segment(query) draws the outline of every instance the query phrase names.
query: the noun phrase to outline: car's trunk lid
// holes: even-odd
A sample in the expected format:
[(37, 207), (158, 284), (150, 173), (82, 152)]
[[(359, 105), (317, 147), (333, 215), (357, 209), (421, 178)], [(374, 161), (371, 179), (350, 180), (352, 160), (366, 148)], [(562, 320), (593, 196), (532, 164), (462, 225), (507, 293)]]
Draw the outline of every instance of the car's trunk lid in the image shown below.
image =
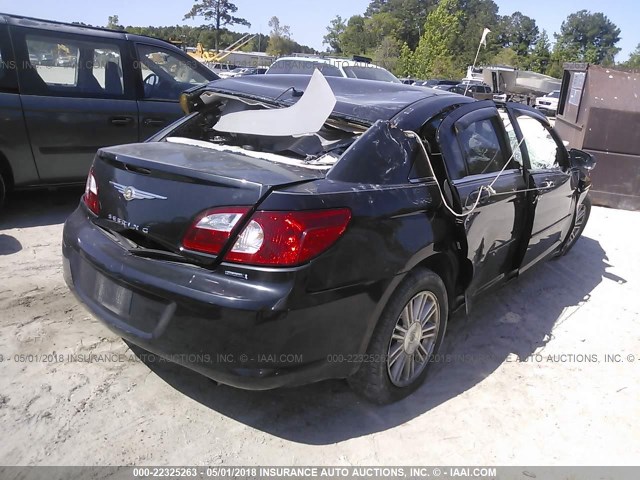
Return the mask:
[(229, 151), (217, 151), (198, 146), (167, 142), (154, 142), (105, 148), (98, 152), (93, 168), (93, 173), (97, 183), (100, 212), (95, 222), (109, 230), (132, 241), (141, 249), (167, 250), (179, 254), (184, 234), (198, 214), (208, 209), (227, 206), (255, 206), (274, 188), (313, 180), (324, 177), (325, 170), (308, 168), (294, 163), (286, 164)]

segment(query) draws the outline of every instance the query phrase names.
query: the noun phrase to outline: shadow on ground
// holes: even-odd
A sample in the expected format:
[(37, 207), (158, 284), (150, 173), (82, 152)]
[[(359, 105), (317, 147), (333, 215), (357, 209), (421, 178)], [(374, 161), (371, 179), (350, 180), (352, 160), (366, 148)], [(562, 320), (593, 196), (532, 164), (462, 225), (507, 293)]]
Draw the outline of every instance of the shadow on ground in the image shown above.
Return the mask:
[(22, 246), (20, 242), (14, 237), (9, 235), (0, 234), (0, 256), (6, 255), (10, 255), (18, 252), (22, 250)]
[(0, 230), (16, 228), (24, 228), (60, 224), (76, 209), (84, 190), (80, 187), (67, 187), (53, 190), (39, 190), (16, 192), (9, 197), (6, 204), (0, 212)]
[(330, 444), (396, 427), (469, 390), (489, 376), (513, 353), (524, 360), (550, 340), (553, 327), (567, 308), (579, 306), (602, 280), (620, 282), (624, 280), (607, 273), (607, 257), (599, 242), (583, 236), (567, 256), (533, 268), (533, 274), (527, 274), (479, 302), (469, 318), (462, 313), (452, 318), (441, 354), (448, 354), (454, 359), (466, 355), (466, 361), (444, 361), (433, 364), (426, 383), (410, 397), (395, 404), (382, 407), (371, 405), (355, 396), (344, 381), (327, 381), (303, 387), (261, 392), (244, 391), (224, 386), (217, 386), (211, 381), (182, 367), (164, 362), (147, 364), (156, 374), (173, 387), (207, 407), (254, 428), (291, 441), (316, 445)]

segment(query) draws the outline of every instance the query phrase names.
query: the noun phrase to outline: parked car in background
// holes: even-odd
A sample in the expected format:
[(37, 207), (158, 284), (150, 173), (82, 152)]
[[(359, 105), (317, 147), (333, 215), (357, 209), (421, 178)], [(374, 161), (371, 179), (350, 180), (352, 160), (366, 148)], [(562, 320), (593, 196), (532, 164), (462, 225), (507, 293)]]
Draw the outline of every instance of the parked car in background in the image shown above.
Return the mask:
[(551, 116), (555, 116), (557, 112), (560, 96), (560, 90), (554, 90), (548, 94), (537, 98), (535, 102), (535, 107), (546, 114)]
[[(436, 88), (440, 86), (457, 86), (460, 82), (455, 80), (437, 79), (430, 79), (422, 82), (420, 86), (428, 87), (432, 88)], [(446, 90), (446, 88), (438, 88), (441, 89)]]
[[(161, 40), (119, 32), (9, 15), (0, 14), (0, 107), (3, 113), (0, 117), (0, 204), (9, 189), (66, 184), (83, 181), (96, 150), (103, 146), (142, 141), (183, 115), (178, 97), (182, 91), (218, 78), (215, 74), (177, 48)], [(55, 60), (50, 51), (66, 52)]]
[(44, 53), (39, 56), (39, 65), (46, 66), (54, 66), (55, 64), (55, 60), (53, 54), (48, 53)]
[(236, 77), (241, 76), (250, 75), (265, 74), (268, 68), (266, 67), (238, 67), (230, 72), (226, 78)]
[(338, 58), (304, 57), (282, 57), (275, 61), (266, 72), (267, 75), (280, 74), (294, 74), (311, 75), (316, 68), (325, 76), (352, 78), (400, 83), (402, 82), (391, 73), (385, 69), (375, 65), (363, 57), (359, 57), (355, 60), (342, 59)]
[(447, 91), (447, 92), (456, 87), (459, 84), (438, 84), (440, 85), (436, 85), (428, 87), (429, 88), (434, 88), (432, 89), (443, 91)]
[(481, 100), (487, 100), (493, 98), (492, 90), (489, 86), (485, 84), (475, 83), (462, 83), (452, 87), (447, 91), (458, 94), (463, 95)]
[(207, 67), (209, 68), (221, 78), (228, 78), (232, 76), (232, 72), (236, 71), (237, 69), (242, 68), (232, 64), (217, 63), (213, 64), (208, 64)]
[(357, 392), (376, 403), (388, 403), (406, 396), (420, 386), (443, 341), (450, 312), (465, 306), (470, 310), (477, 298), (549, 257), (565, 254), (578, 239), (589, 217), (590, 155), (577, 151), (568, 152), (543, 115), (533, 108), (511, 103), (499, 111), (494, 103), (400, 84), (326, 77), (315, 71), (314, 76), (272, 75), (221, 80), (183, 94), (190, 114), (145, 143), (100, 149), (95, 158), (82, 202), (65, 223), (63, 238), (64, 277), (79, 300), (100, 320), (128, 341), (226, 384), (249, 389), (266, 389), (345, 377)]

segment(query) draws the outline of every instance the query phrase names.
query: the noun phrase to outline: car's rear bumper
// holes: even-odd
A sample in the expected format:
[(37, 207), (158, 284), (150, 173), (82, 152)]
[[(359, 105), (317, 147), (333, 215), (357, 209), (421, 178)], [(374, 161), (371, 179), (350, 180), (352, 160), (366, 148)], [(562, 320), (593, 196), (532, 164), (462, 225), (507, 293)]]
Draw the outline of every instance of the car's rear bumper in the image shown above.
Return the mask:
[(293, 270), (277, 282), (254, 282), (225, 275), (225, 264), (214, 270), (174, 262), (154, 260), (134, 256), (88, 219), (86, 210), (81, 206), (66, 220), (63, 237), (64, 278), (77, 297), (92, 313), (120, 336), (150, 352), (199, 372), (221, 383), (248, 389), (265, 389), (309, 383), (329, 378), (345, 378), (358, 368), (359, 354), (365, 351), (377, 307), (379, 292), (386, 290), (387, 282), (317, 293), (301, 293), (298, 284), (304, 276), (304, 270)]

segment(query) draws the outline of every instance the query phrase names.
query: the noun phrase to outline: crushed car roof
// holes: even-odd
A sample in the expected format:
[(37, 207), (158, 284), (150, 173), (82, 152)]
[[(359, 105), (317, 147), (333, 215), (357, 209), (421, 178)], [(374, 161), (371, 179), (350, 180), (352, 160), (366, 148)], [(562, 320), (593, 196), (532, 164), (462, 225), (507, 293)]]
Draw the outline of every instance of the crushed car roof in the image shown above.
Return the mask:
[[(396, 83), (335, 77), (326, 77), (337, 100), (334, 113), (350, 118), (372, 123), (378, 120), (389, 120), (412, 104), (431, 97), (454, 97), (451, 93)], [(264, 76), (260, 75), (223, 79), (208, 84), (204, 90), (223, 92), (256, 98), (269, 102), (279, 102), (289, 105), (297, 102), (309, 83), (311, 76), (305, 75), (282, 75)]]

